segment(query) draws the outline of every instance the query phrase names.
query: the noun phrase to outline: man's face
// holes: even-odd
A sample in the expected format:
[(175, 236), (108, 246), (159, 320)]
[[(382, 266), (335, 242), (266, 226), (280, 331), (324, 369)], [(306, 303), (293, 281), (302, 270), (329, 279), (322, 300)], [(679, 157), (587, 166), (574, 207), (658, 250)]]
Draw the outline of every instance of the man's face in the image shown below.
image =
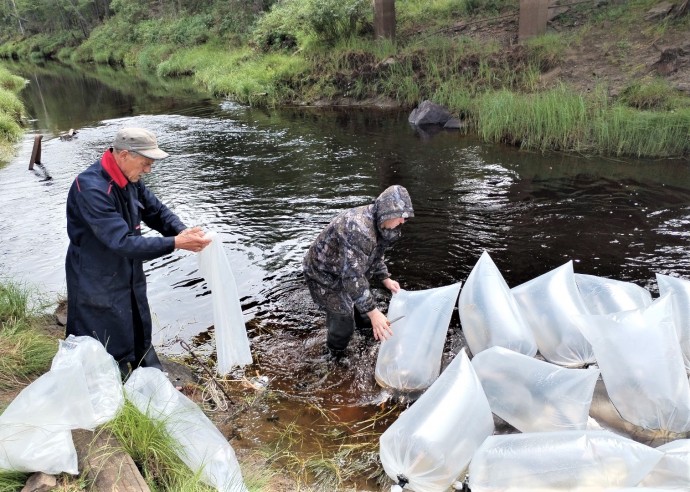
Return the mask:
[(120, 152), (121, 160), (121, 169), (126, 178), (131, 182), (138, 182), (142, 175), (147, 174), (151, 172), (154, 160), (143, 156), (133, 151), (124, 150)]
[(389, 219), (384, 221), (382, 224), (382, 228), (387, 229), (393, 229), (397, 227), (405, 222), (405, 218), (392, 218), (394, 219)]

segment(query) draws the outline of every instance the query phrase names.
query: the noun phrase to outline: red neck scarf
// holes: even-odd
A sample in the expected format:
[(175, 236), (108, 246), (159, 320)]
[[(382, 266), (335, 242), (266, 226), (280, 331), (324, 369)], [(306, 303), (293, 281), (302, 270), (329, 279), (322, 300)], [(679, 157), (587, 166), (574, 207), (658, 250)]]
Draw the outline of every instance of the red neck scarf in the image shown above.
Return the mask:
[(105, 151), (101, 159), (101, 163), (103, 168), (106, 172), (112, 179), (120, 188), (124, 188), (129, 182), (118, 166), (111, 150), (110, 149)]

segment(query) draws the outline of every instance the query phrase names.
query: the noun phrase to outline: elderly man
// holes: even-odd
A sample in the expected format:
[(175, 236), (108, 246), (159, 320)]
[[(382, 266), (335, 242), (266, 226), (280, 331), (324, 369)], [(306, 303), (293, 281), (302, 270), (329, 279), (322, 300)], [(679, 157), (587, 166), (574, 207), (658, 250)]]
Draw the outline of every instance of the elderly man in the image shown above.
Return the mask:
[(377, 309), (370, 287), (370, 281), (375, 280), (395, 294), (401, 288), (397, 281), (391, 279), (384, 261), (384, 253), (401, 235), (401, 225), (414, 214), (410, 197), (405, 187), (394, 185), (383, 191), (372, 204), (350, 209), (335, 217), (313, 242), (303, 260), (303, 271), (312, 297), (317, 304), (326, 311), (327, 348), (331, 356), (336, 359), (342, 358), (353, 334), (355, 326), (366, 327), (370, 322), (375, 340), (384, 340), (393, 334), (387, 317)]
[[(123, 376), (138, 366), (163, 368), (151, 343), (152, 324), (146, 291), (146, 281), (142, 261), (160, 257), (179, 249), (198, 252), (210, 243), (199, 227), (189, 229), (140, 181), (143, 175), (151, 172), (154, 161), (166, 158), (168, 154), (159, 148), (154, 134), (142, 128), (124, 128), (117, 132), (112, 147), (105, 151), (102, 157), (79, 175), (72, 184), (67, 200), (67, 231), (70, 241), (66, 257), (66, 272), (68, 303), (66, 335), (89, 335), (99, 340), (119, 364)], [(163, 237), (141, 235), (141, 222), (160, 233)]]

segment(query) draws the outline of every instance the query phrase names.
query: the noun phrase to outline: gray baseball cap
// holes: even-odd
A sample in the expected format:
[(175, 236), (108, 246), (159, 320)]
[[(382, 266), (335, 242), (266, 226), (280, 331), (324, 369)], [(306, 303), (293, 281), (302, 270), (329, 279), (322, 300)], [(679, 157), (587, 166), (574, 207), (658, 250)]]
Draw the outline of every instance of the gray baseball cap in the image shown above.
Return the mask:
[(151, 132), (142, 128), (122, 128), (117, 133), (112, 146), (117, 149), (132, 151), (137, 153), (147, 158), (157, 160), (169, 157), (169, 154), (158, 148), (156, 136)]

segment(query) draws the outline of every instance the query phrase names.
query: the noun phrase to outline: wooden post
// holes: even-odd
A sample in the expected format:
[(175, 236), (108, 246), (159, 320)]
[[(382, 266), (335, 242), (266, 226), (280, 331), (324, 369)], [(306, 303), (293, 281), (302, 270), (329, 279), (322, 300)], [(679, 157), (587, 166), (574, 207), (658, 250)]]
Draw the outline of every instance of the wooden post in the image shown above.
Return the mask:
[(41, 164), (41, 145), (42, 135), (36, 135), (34, 141), (29, 167), (29, 170), (33, 170), (35, 163)]
[(395, 37), (396, 24), (395, 13), (395, 0), (374, 0), (374, 20), (375, 38), (379, 39), (383, 38), (393, 40)]
[(532, 37), (540, 35), (545, 33), (548, 19), (548, 14), (549, 0), (520, 0), (519, 23), (519, 43)]

